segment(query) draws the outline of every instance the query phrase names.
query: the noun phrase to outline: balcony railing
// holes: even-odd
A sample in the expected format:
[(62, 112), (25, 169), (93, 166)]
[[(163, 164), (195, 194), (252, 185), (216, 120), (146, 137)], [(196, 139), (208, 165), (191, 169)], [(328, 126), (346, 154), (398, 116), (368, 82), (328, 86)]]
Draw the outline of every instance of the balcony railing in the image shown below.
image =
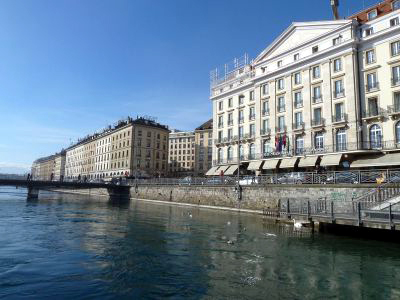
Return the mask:
[(222, 128), (223, 126), (223, 122), (219, 123), (218, 124), (218, 128)]
[(311, 123), (312, 127), (313, 127), (325, 126), (325, 119), (323, 118), (316, 118), (312, 120)]
[(365, 86), (367, 92), (371, 92), (377, 90), (379, 90), (379, 82), (372, 82), (374, 83), (370, 83)]
[(347, 122), (347, 115), (346, 113), (342, 113), (342, 114), (333, 115), (332, 118), (332, 123), (336, 123)]
[(261, 135), (270, 135), (271, 133), (271, 129), (269, 128), (263, 128), (265, 129), (261, 129), (260, 132)]
[(394, 77), (391, 78), (392, 86), (395, 86), (400, 85), (400, 78)]
[(303, 101), (302, 100), (298, 100), (297, 102), (296, 100), (294, 104), (295, 108), (302, 108), (303, 106)]
[(249, 120), (255, 120), (256, 115), (254, 114), (250, 114), (249, 116)]
[(333, 94), (333, 97), (336, 98), (344, 97), (345, 95), (345, 90), (343, 89), (339, 90), (336, 91), (336, 89)]
[(240, 124), (244, 122), (244, 118), (239, 118), (238, 121), (239, 125)]
[(275, 130), (277, 133), (282, 133), (287, 131), (287, 126), (285, 125), (281, 127), (280, 126), (276, 127)]
[(278, 106), (277, 109), (279, 113), (281, 112), (285, 112), (285, 105), (280, 105), (282, 106)]
[(397, 104), (388, 106), (388, 113), (391, 114), (396, 114), (400, 113), (400, 103)]
[(367, 111), (363, 111), (363, 118), (370, 118), (383, 116), (385, 111), (381, 108), (377, 107), (379, 108), (372, 109)]
[(227, 124), (228, 122), (228, 126), (232, 126), (233, 124), (233, 120), (228, 120)]
[(305, 128), (305, 123), (303, 122), (296, 122), (294, 123), (293, 124), (293, 130), (304, 130)]
[(319, 96), (314, 96), (313, 99), (313, 104), (315, 104), (323, 102), (323, 100), (322, 95), (317, 95)]
[(265, 116), (269, 116), (270, 114), (270, 110), (269, 109), (265, 109), (262, 111), (262, 115)]

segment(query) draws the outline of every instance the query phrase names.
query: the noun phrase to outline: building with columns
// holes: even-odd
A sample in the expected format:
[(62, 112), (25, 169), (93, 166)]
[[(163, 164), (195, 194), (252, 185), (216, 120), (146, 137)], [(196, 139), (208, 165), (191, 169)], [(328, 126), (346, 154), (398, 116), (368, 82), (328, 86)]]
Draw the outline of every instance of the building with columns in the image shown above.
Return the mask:
[(400, 95), (397, 91), (397, 80), (400, 76), (400, 62), (397, 57), (400, 53), (399, 1), (387, 0), (344, 20), (305, 22), (295, 22), (290, 26), (254, 59), (250, 61), (246, 55), (211, 72), (211, 97), (213, 108), (213, 134), (214, 138), (212, 175), (235, 173), (239, 162), (242, 169), (252, 173), (297, 170), (314, 170), (318, 167), (333, 169), (346, 169), (350, 167), (364, 167), (371, 163), (377, 166), (388, 166), (387, 161), (396, 161), (400, 166), (400, 159), (395, 152), (400, 141), (400, 122), (397, 126), (397, 99), (400, 107)]

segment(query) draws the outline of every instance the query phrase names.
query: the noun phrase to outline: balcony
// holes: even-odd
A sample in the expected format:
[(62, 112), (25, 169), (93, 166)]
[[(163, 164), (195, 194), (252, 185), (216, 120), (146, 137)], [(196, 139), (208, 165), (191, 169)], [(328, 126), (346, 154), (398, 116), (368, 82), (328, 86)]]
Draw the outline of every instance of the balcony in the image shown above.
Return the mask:
[(239, 124), (242, 124), (244, 122), (244, 118), (239, 118), (238, 121)]
[(285, 133), (287, 130), (287, 126), (285, 125), (281, 126), (279, 126), (275, 128), (275, 132), (278, 133)]
[(371, 92), (379, 90), (379, 82), (373, 82), (371, 83), (370, 83), (365, 86), (366, 92)]
[(223, 122), (219, 123), (218, 124), (218, 128), (223, 128)]
[(277, 109), (278, 113), (285, 112), (285, 105), (280, 105), (282, 106), (278, 106)]
[(400, 114), (400, 103), (396, 103), (398, 104), (388, 106), (388, 114), (392, 116)]
[(305, 123), (303, 122), (297, 122), (293, 123), (293, 130), (296, 131), (304, 131), (305, 127)]
[(269, 128), (265, 128), (260, 130), (260, 135), (262, 136), (266, 136), (271, 135), (271, 129)]
[(215, 145), (220, 144), (223, 142), (223, 138), (221, 137), (222, 138), (214, 139), (214, 144), (217, 144)]
[(332, 122), (333, 124), (337, 124), (345, 122), (347, 122), (347, 114), (345, 113), (341, 113), (343, 114), (337, 114), (332, 116)]
[(256, 115), (255, 114), (251, 114), (250, 113), (249, 118), (250, 121), (255, 120)]
[(232, 126), (233, 124), (233, 120), (231, 119), (232, 120), (228, 120), (227, 124), (228, 122), (228, 126)]
[(336, 91), (336, 89), (333, 93), (333, 97), (336, 98), (340, 98), (345, 96), (345, 90), (343, 89), (339, 90)]
[(325, 126), (325, 119), (323, 118), (316, 118), (311, 121), (311, 126), (314, 128), (319, 127), (321, 127)]
[(296, 109), (304, 107), (303, 106), (303, 101), (301, 100), (297, 101), (295, 101), (294, 105)]
[(384, 116), (385, 111), (381, 108), (378, 107), (367, 111), (363, 111), (362, 117), (364, 118), (362, 119), (369, 119), (380, 118)]
[(392, 86), (395, 86), (400, 85), (400, 78), (394, 77), (392, 77), (391, 80)]
[(270, 114), (270, 110), (269, 109), (265, 109), (262, 111), (262, 115), (265, 116), (269, 116)]
[(318, 96), (313, 96), (312, 100), (313, 104), (315, 104), (322, 103), (323, 101), (322, 95), (316, 95)]

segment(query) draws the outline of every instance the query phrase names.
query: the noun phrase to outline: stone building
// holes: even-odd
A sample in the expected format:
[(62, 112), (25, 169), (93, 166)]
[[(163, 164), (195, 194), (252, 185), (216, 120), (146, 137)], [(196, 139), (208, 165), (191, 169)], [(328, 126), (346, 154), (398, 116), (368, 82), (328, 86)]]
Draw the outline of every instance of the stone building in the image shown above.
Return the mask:
[(168, 127), (146, 118), (139, 118), (135, 119), (130, 118), (118, 121), (114, 126), (110, 126), (98, 133), (86, 137), (80, 140), (66, 150), (65, 177), (71, 179), (75, 179), (79, 177), (90, 179), (109, 178), (121, 176), (136, 176), (140, 177), (159, 176), (164, 176), (167, 172), (168, 141), (169, 131)]
[(65, 152), (64, 150), (59, 153), (45, 157), (40, 158), (34, 161), (31, 168), (31, 175), (33, 180), (60, 180), (60, 176), (64, 176), (65, 164)]
[(211, 73), (211, 98), (213, 106), (213, 133), (214, 139), (213, 156), (214, 174), (237, 169), (238, 152), (242, 168), (252, 172), (299, 169), (304, 170), (314, 170), (316, 166), (339, 169), (363, 165), (356, 162), (377, 155), (381, 157), (396, 149), (400, 136), (400, 124), (395, 121), (397, 117), (396, 99), (400, 97), (397, 90), (400, 73), (400, 64), (397, 57), (400, 53), (399, 1), (388, 0), (344, 20), (305, 22), (295, 22), (253, 60), (249, 61), (246, 55), (223, 67), (223, 71), (217, 69)]
[(195, 134), (195, 171), (196, 175), (201, 176), (205, 175), (205, 174), (212, 166), (212, 156), (213, 134), (213, 120), (211, 119), (206, 122), (200, 126), (196, 128), (194, 132)]
[(173, 130), (169, 136), (169, 157), (168, 161), (169, 167), (169, 174), (172, 176), (191, 176), (195, 175), (195, 135), (194, 131), (183, 131)]

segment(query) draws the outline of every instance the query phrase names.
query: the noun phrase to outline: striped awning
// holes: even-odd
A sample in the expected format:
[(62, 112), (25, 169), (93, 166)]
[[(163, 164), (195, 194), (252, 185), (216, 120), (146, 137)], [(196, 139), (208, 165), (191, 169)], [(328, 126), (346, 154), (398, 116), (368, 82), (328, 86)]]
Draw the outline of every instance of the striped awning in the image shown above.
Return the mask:
[(233, 175), (234, 173), (238, 168), (238, 166), (236, 165), (232, 165), (225, 171), (225, 175)]
[(320, 166), (335, 166), (339, 165), (340, 161), (342, 157), (342, 154), (336, 154), (332, 155), (326, 155), (322, 157), (320, 164)]
[(360, 159), (353, 162), (350, 167), (352, 168), (371, 167), (395, 166), (400, 165), (400, 153), (389, 153), (391, 154), (386, 154), (382, 156), (376, 157), (371, 157), (363, 159)]
[(225, 171), (230, 167), (227, 165), (223, 166), (221, 166), (215, 171), (214, 175), (220, 175), (221, 173), (222, 171), (225, 176)]
[(298, 167), (303, 167), (301, 168), (308, 167), (315, 167), (315, 165), (318, 159), (318, 156), (310, 156), (312, 157), (301, 158), (299, 162)]
[(278, 162), (279, 164), (280, 159), (271, 159), (273, 160), (268, 160), (264, 161), (263, 169), (276, 169)]
[(298, 159), (299, 158), (296, 157), (292, 158), (288, 158), (282, 159), (282, 161), (279, 167), (280, 168), (294, 168), (295, 165)]
[(263, 161), (259, 160), (261, 161), (254, 161), (250, 162), (247, 168), (247, 170), (259, 170)]
[(219, 166), (215, 166), (213, 167), (209, 170), (207, 171), (205, 175), (208, 176), (213, 176), (218, 168), (219, 168)]

